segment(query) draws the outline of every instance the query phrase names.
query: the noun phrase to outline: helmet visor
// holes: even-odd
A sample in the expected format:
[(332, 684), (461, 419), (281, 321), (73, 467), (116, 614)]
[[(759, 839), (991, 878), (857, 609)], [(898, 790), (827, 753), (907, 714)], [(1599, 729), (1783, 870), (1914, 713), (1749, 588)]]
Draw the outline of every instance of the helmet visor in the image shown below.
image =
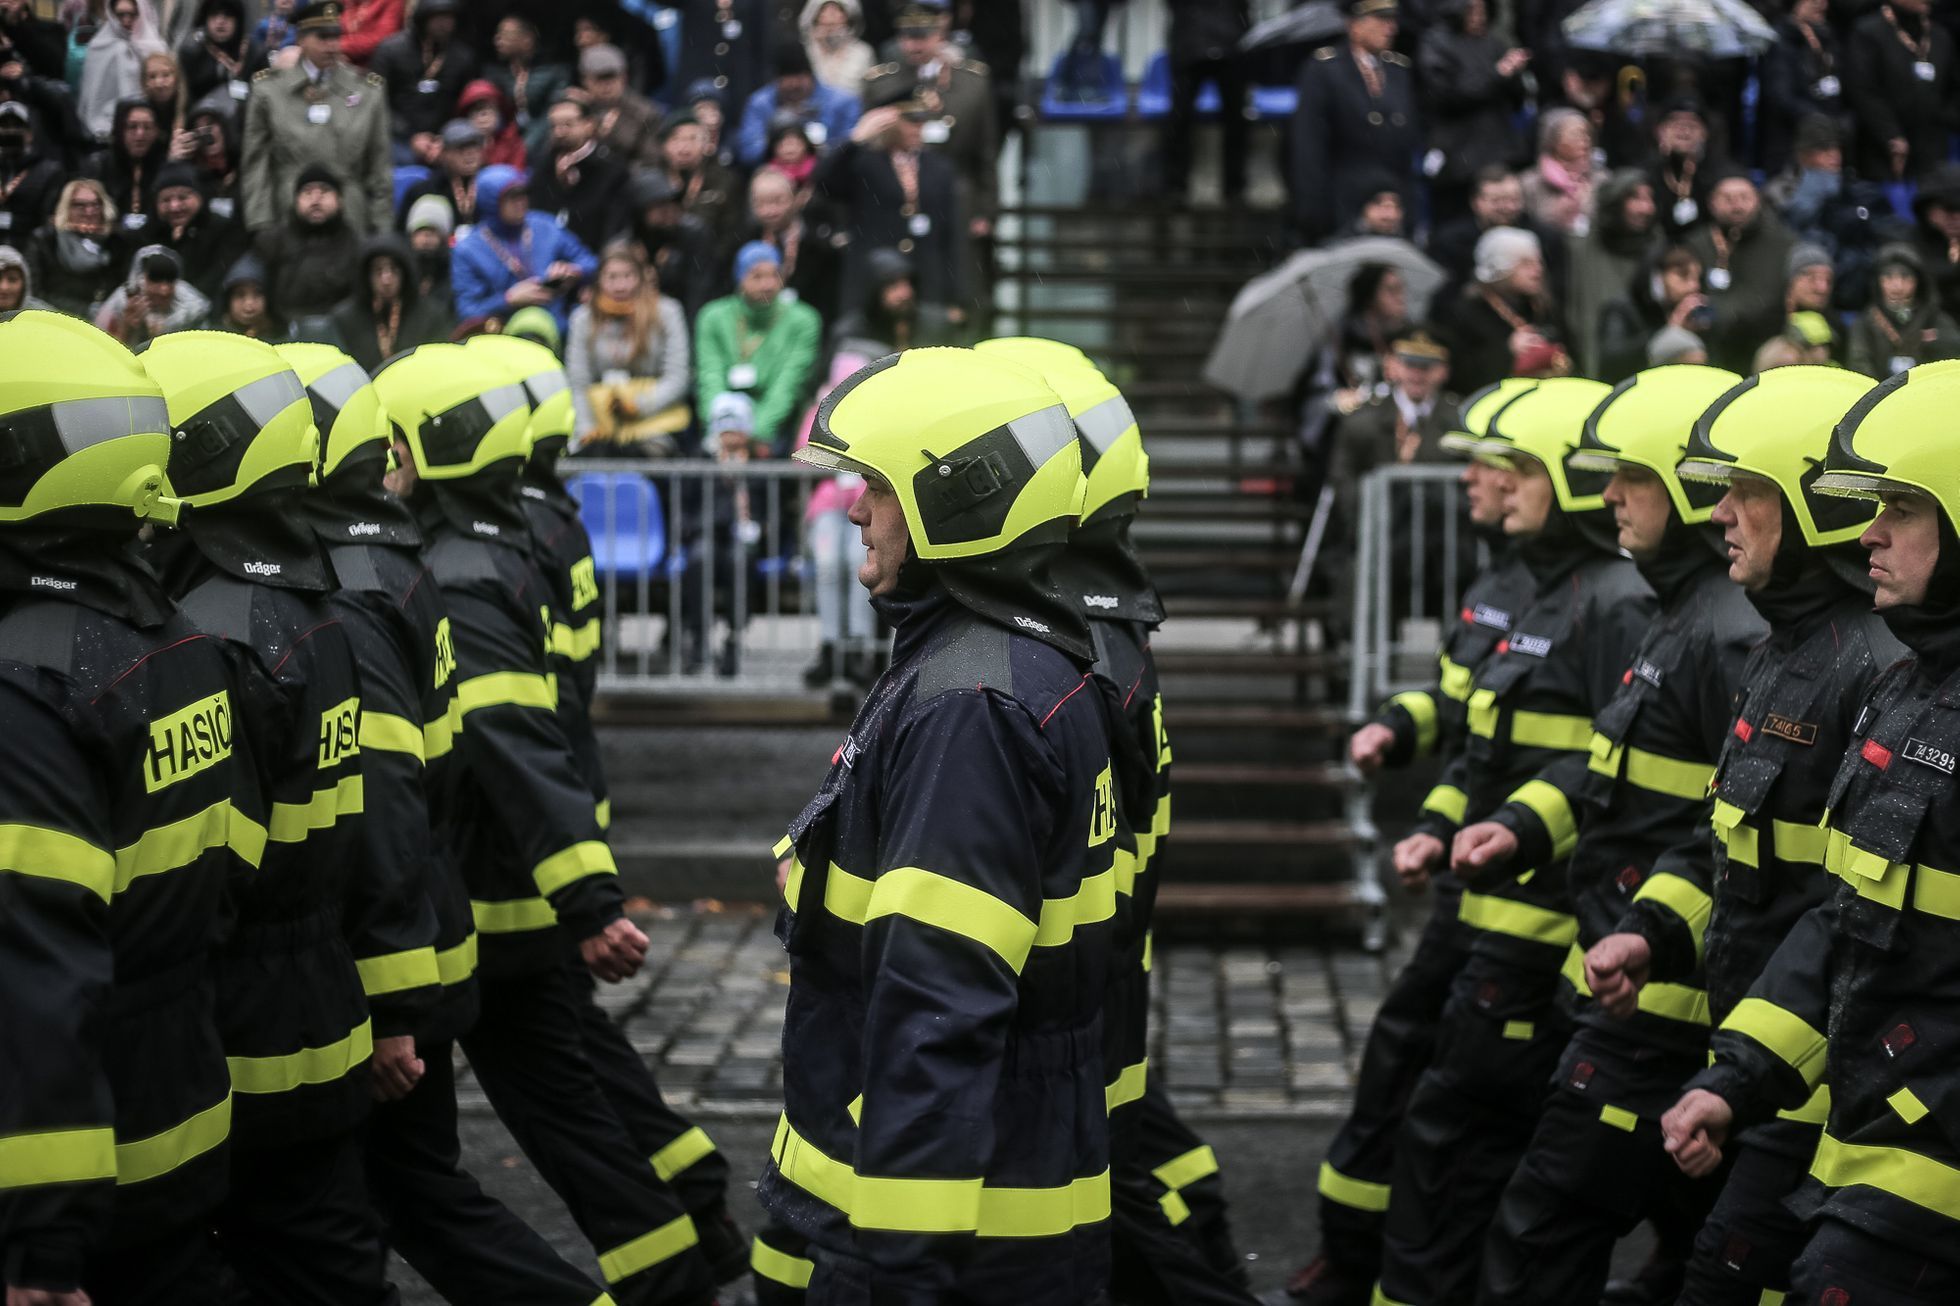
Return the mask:
[(423, 425), (421, 441), (425, 457), (436, 467), (468, 466), (476, 457), (480, 446), (498, 424), (528, 404), (525, 387), (517, 383), (486, 390), (430, 417)]
[(293, 371), (284, 367), (223, 396), (179, 425), (168, 470), (174, 491), (181, 496), (204, 495), (233, 488), (246, 451), (265, 428), (295, 403), (309, 402), (305, 388)]
[[(67, 457), (99, 443), (148, 434), (167, 440), (171, 428), (166, 403), (161, 397), (135, 396), (69, 400), (13, 413), (0, 420), (0, 506), (20, 508), (44, 473)], [(157, 452), (161, 456), (167, 447), (161, 443)]]

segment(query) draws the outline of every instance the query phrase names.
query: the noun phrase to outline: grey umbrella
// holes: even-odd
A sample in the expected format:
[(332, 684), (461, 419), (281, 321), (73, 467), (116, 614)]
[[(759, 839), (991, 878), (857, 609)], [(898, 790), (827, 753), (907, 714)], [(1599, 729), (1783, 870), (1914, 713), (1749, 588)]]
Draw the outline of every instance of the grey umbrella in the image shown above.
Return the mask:
[(1343, 34), (1347, 20), (1336, 0), (1311, 0), (1259, 23), (1240, 40), (1240, 50), (1250, 53), (1278, 46), (1299, 44), (1318, 45), (1325, 44)]
[(1406, 288), (1410, 318), (1419, 320), (1445, 279), (1444, 270), (1403, 239), (1364, 237), (1294, 254), (1284, 264), (1246, 284), (1235, 297), (1224, 327), (1204, 368), (1204, 378), (1211, 384), (1253, 402), (1288, 392), (1315, 350), (1324, 343), (1345, 310), (1349, 283), (1359, 269), (1372, 263), (1390, 266), (1401, 272)]
[(1567, 42), (1574, 47), (1611, 53), (1630, 59), (1654, 56), (1677, 58), (1734, 59), (1761, 53), (1775, 43), (1774, 29), (1744, 0), (1592, 0), (1564, 20), (1562, 26)]

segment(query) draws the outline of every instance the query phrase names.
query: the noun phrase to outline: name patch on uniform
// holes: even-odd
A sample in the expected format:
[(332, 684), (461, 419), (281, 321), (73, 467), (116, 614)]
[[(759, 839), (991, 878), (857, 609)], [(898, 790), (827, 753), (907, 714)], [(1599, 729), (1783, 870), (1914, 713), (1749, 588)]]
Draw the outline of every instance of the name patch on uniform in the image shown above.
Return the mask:
[(1509, 650), (1515, 652), (1539, 658), (1548, 657), (1554, 644), (1550, 637), (1526, 634), (1520, 634), (1509, 640)]
[(445, 616), (439, 619), (434, 636), (435, 653), (434, 688), (440, 688), (448, 682), (456, 670), (456, 660), (449, 618)]
[(1937, 747), (1921, 739), (1909, 738), (1898, 751), (1898, 756), (1907, 761), (1927, 766), (1950, 775), (1956, 772), (1956, 755), (1951, 751)]
[(1474, 624), (1506, 632), (1511, 629), (1512, 616), (1508, 611), (1497, 609), (1486, 604), (1479, 604), (1468, 611), (1468, 619)]
[(359, 697), (352, 697), (322, 713), (319, 731), (318, 768), (323, 770), (333, 767), (359, 751), (358, 741)]
[(1805, 747), (1815, 746), (1819, 731), (1819, 724), (1802, 722), (1777, 714), (1772, 713), (1765, 716), (1761, 728), (1767, 733)]
[(596, 580), (594, 559), (588, 555), (573, 563), (569, 570), (572, 594), (572, 603), (574, 610), (579, 610), (599, 601), (599, 591)]
[(1110, 840), (1115, 835), (1116, 816), (1113, 792), (1113, 766), (1106, 765), (1096, 779), (1088, 846), (1095, 847)]
[(1657, 688), (1661, 687), (1662, 679), (1662, 670), (1650, 661), (1642, 659), (1635, 663), (1632, 669), (1633, 675)]
[(232, 738), (232, 718), (228, 694), (222, 691), (149, 723), (150, 747), (144, 763), (146, 792), (153, 793), (207, 769), (230, 755)]

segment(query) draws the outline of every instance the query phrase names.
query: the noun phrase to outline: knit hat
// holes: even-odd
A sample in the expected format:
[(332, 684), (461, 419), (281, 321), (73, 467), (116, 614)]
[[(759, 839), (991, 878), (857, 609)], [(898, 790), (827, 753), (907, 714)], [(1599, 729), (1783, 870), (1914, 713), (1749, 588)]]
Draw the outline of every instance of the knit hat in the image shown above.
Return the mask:
[(405, 229), (410, 233), (427, 228), (437, 229), (446, 239), (453, 234), (455, 226), (453, 208), (445, 197), (433, 194), (427, 194), (418, 198), (410, 205), (406, 216)]
[(234, 262), (222, 281), (222, 292), (227, 295), (240, 286), (253, 283), (263, 289), (268, 283), (266, 268), (255, 254), (247, 253)]
[(617, 46), (603, 43), (589, 47), (582, 52), (578, 61), (579, 73), (587, 76), (622, 75), (627, 71), (627, 61), (625, 55)]
[(767, 263), (781, 267), (781, 253), (772, 245), (764, 241), (750, 241), (742, 246), (735, 257), (734, 274), (737, 283), (743, 281), (751, 270), (760, 264)]
[(1501, 281), (1508, 276), (1527, 258), (1542, 258), (1542, 248), (1538, 237), (1529, 231), (1513, 227), (1497, 227), (1486, 231), (1477, 242), (1474, 253), (1474, 272), (1477, 283), (1488, 285)]
[(710, 406), (707, 433), (712, 436), (729, 431), (738, 431), (746, 434), (754, 431), (754, 403), (747, 395), (736, 392), (723, 392), (716, 396)]
[(338, 195), (342, 190), (342, 183), (339, 177), (329, 166), (315, 162), (302, 168), (295, 179), (294, 194), (313, 184), (321, 184), (333, 189)]
[(1706, 356), (1706, 346), (1699, 336), (1685, 328), (1674, 326), (1666, 326), (1655, 332), (1648, 343), (1646, 352), (1648, 364), (1656, 367), (1678, 362), (1696, 352)]
[(165, 163), (159, 170), (150, 194), (157, 195), (172, 188), (188, 188), (203, 196), (203, 186), (201, 177), (197, 169), (182, 161), (174, 161)]
[(1796, 245), (1791, 251), (1786, 262), (1786, 280), (1793, 280), (1804, 271), (1815, 266), (1834, 267), (1833, 261), (1828, 251), (1820, 245), (1810, 242), (1803, 242)]

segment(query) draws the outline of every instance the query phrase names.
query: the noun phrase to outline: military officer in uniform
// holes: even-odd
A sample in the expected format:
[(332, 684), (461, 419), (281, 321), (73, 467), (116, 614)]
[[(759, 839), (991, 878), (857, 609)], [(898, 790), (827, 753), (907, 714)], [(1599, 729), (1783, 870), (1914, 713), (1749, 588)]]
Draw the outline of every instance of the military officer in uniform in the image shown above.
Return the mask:
[(1407, 196), (1413, 185), (1413, 164), (1421, 141), (1413, 71), (1408, 59), (1391, 48), (1396, 36), (1397, 0), (1347, 0), (1347, 39), (1316, 51), (1298, 77), (1298, 107), (1291, 124), (1289, 187), (1295, 220), (1308, 240), (1321, 240), (1352, 220), (1370, 193), (1379, 193), (1386, 178)]
[(256, 231), (278, 223), (301, 168), (322, 163), (347, 180), (342, 203), (348, 224), (363, 233), (389, 229), (393, 202), (390, 130), (385, 85), (380, 77), (348, 66), (341, 57), (341, 5), (334, 0), (313, 0), (296, 11), (300, 58), (291, 68), (259, 72), (246, 105), (241, 185), (247, 227)]

